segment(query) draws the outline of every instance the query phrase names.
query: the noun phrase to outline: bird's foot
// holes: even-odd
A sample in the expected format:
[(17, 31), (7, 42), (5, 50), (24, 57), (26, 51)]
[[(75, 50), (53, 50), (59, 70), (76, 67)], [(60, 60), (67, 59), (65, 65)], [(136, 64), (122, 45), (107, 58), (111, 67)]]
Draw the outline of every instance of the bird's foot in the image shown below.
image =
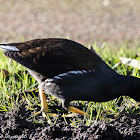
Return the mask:
[(83, 115), (89, 116), (89, 114), (84, 112), (84, 111), (81, 110), (75, 107), (71, 106), (70, 107), (69, 105), (68, 110), (72, 112), (71, 114), (65, 114), (61, 116), (64, 117), (72, 117), (77, 115), (77, 113), (82, 115), (85, 116)]
[(41, 114), (42, 114), (42, 116), (46, 119), (49, 124), (51, 124), (52, 123), (50, 117), (55, 117), (59, 115), (55, 113), (52, 113), (44, 112), (40, 110), (40, 111), (35, 113), (34, 115), (37, 116)]
[(34, 115), (37, 116), (41, 114), (42, 112), (42, 116), (46, 118), (47, 120), (48, 118), (49, 117), (55, 117), (59, 115), (55, 113), (51, 113), (43, 111), (39, 110), (41, 111), (35, 113)]
[(40, 115), (42, 112), (42, 116), (46, 118), (48, 120), (50, 120), (49, 117), (55, 117), (58, 115), (55, 113), (49, 113), (49, 111), (46, 99), (45, 94), (42, 89), (39, 88), (39, 93), (41, 100), (41, 110), (39, 112), (35, 113), (35, 116)]
[(78, 113), (84, 116), (87, 115), (85, 116), (89, 116), (89, 114), (75, 107), (71, 106), (70, 107), (69, 105), (68, 110), (74, 113)]

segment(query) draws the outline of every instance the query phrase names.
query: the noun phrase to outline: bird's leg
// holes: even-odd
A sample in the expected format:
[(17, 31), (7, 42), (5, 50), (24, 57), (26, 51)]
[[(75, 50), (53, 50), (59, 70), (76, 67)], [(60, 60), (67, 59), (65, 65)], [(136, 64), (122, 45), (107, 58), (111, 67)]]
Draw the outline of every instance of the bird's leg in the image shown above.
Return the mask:
[(40, 111), (34, 114), (37, 115), (38, 115), (42, 113), (42, 116), (47, 118), (48, 120), (48, 115), (47, 117), (46, 112), (49, 116), (53, 117), (58, 115), (54, 113), (49, 113), (48, 107), (45, 94), (42, 89), (39, 88), (39, 93), (41, 101), (41, 111)]
[(42, 89), (39, 88), (39, 93), (41, 101), (41, 109), (43, 117), (45, 117), (44, 114), (48, 112), (48, 107), (45, 94)]
[(71, 106), (70, 107), (69, 105), (68, 110), (72, 112), (71, 114), (65, 114), (61, 116), (64, 117), (71, 117), (75, 115), (75, 113), (78, 113), (84, 116), (85, 115), (89, 116), (90, 115), (81, 110), (75, 107)]

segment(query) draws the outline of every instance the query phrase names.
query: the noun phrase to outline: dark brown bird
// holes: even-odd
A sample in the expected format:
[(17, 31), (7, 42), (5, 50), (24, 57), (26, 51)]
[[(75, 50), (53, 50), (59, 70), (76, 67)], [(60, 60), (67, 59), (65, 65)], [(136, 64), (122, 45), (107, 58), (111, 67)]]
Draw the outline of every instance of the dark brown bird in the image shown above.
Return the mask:
[(119, 75), (113, 70), (96, 54), (94, 50), (90, 50), (80, 44), (70, 40), (57, 38), (49, 38), (47, 39), (37, 39), (21, 43), (0, 44), (0, 48), (5, 49), (4, 54), (8, 57), (16, 61), (25, 67), (29, 72), (39, 83), (39, 92), (41, 100), (41, 104), (42, 106), (41, 111), (45, 117), (47, 112), (48, 114), (48, 109), (44, 92), (53, 95), (62, 101), (62, 105), (66, 108), (73, 112), (78, 113), (85, 115), (82, 111), (73, 107), (69, 106), (70, 101), (75, 100), (97, 101), (99, 102), (108, 101), (123, 95), (129, 96), (135, 99), (135, 100), (139, 100), (140, 79), (135, 77)]

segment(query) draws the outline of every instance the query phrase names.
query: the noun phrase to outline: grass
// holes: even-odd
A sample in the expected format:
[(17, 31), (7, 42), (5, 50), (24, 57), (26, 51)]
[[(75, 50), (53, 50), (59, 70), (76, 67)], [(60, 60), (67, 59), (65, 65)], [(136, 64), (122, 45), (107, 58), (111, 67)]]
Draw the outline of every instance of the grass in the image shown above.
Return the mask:
[[(21, 91), (29, 90), (34, 88), (37, 87), (37, 83), (34, 78), (30, 76), (22, 66), (14, 61), (5, 57), (2, 52), (1, 50), (0, 53), (0, 66), (1, 70), (0, 77), (0, 111), (8, 111), (16, 107), (19, 107), (22, 102), (27, 102), (26, 108), (27, 108), (33, 112), (34, 110), (34, 102), (36, 102), (38, 106), (42, 106), (40, 104), (40, 100), (38, 100), (38, 98), (33, 95), (35, 97), (31, 97), (30, 95), (23, 94), (22, 96), (22, 100), (18, 101), (19, 95)], [(77, 126), (81, 123), (79, 122), (85, 122), (87, 126), (88, 125), (98, 120), (113, 121), (112, 117), (108, 116), (113, 116), (120, 113), (122, 111), (124, 111), (131, 114), (138, 115), (140, 107), (138, 105), (136, 101), (131, 98), (127, 97), (121, 97), (124, 99), (120, 102), (120, 96), (118, 99), (115, 99), (108, 102), (99, 103), (95, 102), (78, 101), (81, 105), (83, 110), (89, 114), (90, 114), (90, 117), (85, 117), (82, 119), (78, 117), (77, 118), (76, 120), (70, 120), (72, 126)], [(137, 69), (130, 67), (128, 67), (122, 64), (119, 64), (119, 57), (128, 57), (133, 58), (139, 60), (140, 56), (136, 56), (136, 51), (138, 55), (140, 53), (140, 49), (138, 48), (138, 44), (134, 45), (135, 46), (129, 49), (127, 47), (127, 43), (121, 46), (121, 48), (116, 52), (110, 51), (110, 50), (106, 43), (102, 44), (99, 48), (96, 43), (96, 42), (92, 45), (95, 50), (108, 65), (112, 68), (118, 73), (124, 75), (130, 75), (138, 77), (140, 77), (140, 73)], [(2, 71), (3, 69), (7, 70), (10, 74), (7, 76), (3, 76), (3, 72)], [(52, 123), (52, 124), (56, 123), (57, 119)], [(119, 101), (122, 105), (118, 106)], [(66, 119), (63, 120), (67, 123)], [(16, 95), (16, 98), (14, 98), (14, 95)], [(54, 97), (50, 97), (53, 99), (54, 101)], [(50, 105), (53, 102), (49, 102)], [(58, 110), (59, 113), (62, 110)]]

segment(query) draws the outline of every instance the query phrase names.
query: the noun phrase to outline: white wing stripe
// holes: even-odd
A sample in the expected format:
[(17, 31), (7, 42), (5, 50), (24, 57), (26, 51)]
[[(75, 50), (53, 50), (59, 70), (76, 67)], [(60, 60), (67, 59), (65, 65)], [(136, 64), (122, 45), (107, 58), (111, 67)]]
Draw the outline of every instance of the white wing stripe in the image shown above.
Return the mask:
[(0, 44), (0, 48), (7, 51), (21, 51), (14, 46), (5, 45), (1, 44), (3, 45)]
[[(82, 74), (80, 75), (92, 72), (95, 72), (95, 70), (81, 70), (83, 71), (78, 70), (76, 71), (71, 71), (64, 73), (58, 75), (53, 77), (54, 78), (44, 80), (48, 83), (54, 82), (57, 80), (62, 80), (65, 76), (69, 76), (71, 74), (77, 75)], [(48, 84), (48, 85), (49, 85), (50, 84)]]

